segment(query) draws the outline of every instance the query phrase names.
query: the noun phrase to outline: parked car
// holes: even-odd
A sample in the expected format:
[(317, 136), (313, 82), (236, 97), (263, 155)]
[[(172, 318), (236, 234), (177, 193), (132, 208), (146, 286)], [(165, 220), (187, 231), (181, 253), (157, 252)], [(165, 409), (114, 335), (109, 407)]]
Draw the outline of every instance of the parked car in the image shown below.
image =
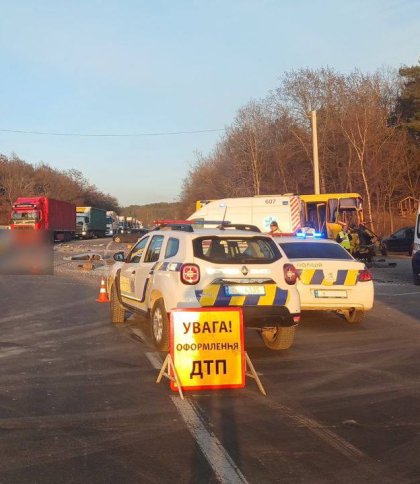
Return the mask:
[(297, 287), (300, 294), (302, 310), (331, 310), (343, 315), (349, 323), (361, 323), (365, 313), (373, 307), (374, 297), (374, 290), (372, 275), (363, 262), (355, 260), (350, 253), (334, 241), (325, 239), (290, 237), (276, 237), (276, 241), (284, 251), (289, 259), (295, 267), (299, 276)]
[(133, 243), (137, 242), (137, 240), (144, 236), (148, 231), (147, 229), (133, 229), (128, 232), (120, 233), (118, 233), (113, 236), (113, 241), (114, 241), (118, 243)]
[(138, 241), (127, 256), (121, 251), (114, 255), (115, 263), (108, 279), (108, 291), (111, 301), (111, 317), (113, 323), (124, 323), (126, 309), (149, 317), (153, 341), (159, 350), (167, 350), (169, 346), (169, 313), (177, 308), (222, 307), (240, 306), (243, 311), (244, 325), (259, 330), (266, 347), (275, 350), (288, 349), (293, 342), (296, 326), (300, 319), (300, 302), (296, 284), (296, 272), (283, 252), (270, 236), (250, 230), (239, 230), (225, 226), (215, 229), (193, 229), (190, 224), (187, 231), (181, 225), (160, 230), (152, 230)]
[(408, 256), (412, 254), (414, 239), (414, 227), (403, 227), (392, 234), (388, 237), (382, 239), (382, 242), (385, 246), (388, 252), (404, 252), (408, 253)]

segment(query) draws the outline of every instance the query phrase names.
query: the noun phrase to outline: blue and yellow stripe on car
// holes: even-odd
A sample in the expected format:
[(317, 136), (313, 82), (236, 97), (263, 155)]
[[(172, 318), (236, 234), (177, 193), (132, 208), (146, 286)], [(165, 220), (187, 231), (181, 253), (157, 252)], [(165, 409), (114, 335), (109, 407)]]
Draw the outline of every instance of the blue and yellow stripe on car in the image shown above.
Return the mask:
[(282, 306), (287, 304), (289, 299), (289, 291), (281, 289), (274, 284), (264, 284), (265, 294), (261, 295), (231, 296), (226, 294), (225, 288), (226, 286), (222, 284), (210, 284), (202, 290), (195, 290), (196, 296), (201, 306), (206, 307), (248, 306)]
[(163, 271), (171, 271), (178, 272), (180, 271), (183, 264), (182, 263), (172, 262), (162, 262), (157, 265), (156, 270)]
[[(338, 270), (335, 281), (331, 279), (326, 276), (323, 269), (304, 269), (302, 270), (298, 270), (299, 278), (301, 283), (307, 285), (314, 285), (337, 286), (337, 285), (352, 286), (356, 284), (359, 272), (359, 270)], [(324, 271), (327, 273), (328, 275), (328, 271)]]

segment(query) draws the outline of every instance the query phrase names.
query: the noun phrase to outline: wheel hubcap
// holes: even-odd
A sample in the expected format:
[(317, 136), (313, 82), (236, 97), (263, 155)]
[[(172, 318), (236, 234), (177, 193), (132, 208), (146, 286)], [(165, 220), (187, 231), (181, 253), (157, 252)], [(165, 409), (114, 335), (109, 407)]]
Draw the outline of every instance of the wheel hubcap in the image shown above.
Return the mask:
[(162, 313), (160, 308), (157, 308), (154, 313), (153, 318), (153, 331), (156, 342), (160, 342), (162, 338), (163, 330), (163, 318)]

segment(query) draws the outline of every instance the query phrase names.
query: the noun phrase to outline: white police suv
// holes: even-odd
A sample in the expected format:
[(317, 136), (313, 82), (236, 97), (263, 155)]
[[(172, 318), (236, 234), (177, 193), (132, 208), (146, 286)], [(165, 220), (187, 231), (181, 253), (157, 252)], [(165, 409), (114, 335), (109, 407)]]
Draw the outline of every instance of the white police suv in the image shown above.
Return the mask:
[(114, 258), (118, 263), (113, 266), (107, 283), (111, 301), (111, 318), (114, 323), (124, 323), (126, 310), (141, 313), (149, 317), (151, 325), (151, 331), (156, 347), (161, 350), (167, 350), (169, 346), (169, 314), (174, 308), (227, 307), (238, 306), (243, 309), (244, 325), (260, 330), (265, 346), (273, 350), (286, 349), (293, 343), (295, 328), (300, 318), (300, 302), (296, 284), (296, 273), (294, 267), (271, 237), (263, 234), (253, 227), (225, 225), (213, 229), (195, 228), (191, 225), (173, 223), (164, 225), (148, 233), (138, 241), (126, 257), (123, 252), (115, 253)]
[(276, 237), (276, 241), (296, 268), (299, 278), (297, 284), (300, 295), (302, 310), (332, 310), (342, 314), (349, 323), (360, 323), (366, 311), (372, 310), (374, 299), (374, 289), (372, 275), (363, 263), (356, 260), (343, 248), (335, 241), (302, 236), (304, 237)]

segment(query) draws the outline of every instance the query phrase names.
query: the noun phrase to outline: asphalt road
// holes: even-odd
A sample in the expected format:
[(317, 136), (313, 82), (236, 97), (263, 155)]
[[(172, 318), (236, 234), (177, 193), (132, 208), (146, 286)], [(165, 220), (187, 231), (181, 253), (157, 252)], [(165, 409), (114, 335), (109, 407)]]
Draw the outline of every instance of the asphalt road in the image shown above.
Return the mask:
[(409, 258), (398, 258), (396, 268), (377, 267), (373, 269), (377, 281), (375, 308), (361, 325), (352, 326), (332, 313), (304, 313), (293, 348), (281, 353), (266, 349), (257, 334), (250, 330), (246, 332), (246, 347), (268, 393), (264, 398), (250, 378), (243, 390), (189, 392), (184, 402), (170, 390), (167, 380), (155, 383), (163, 355), (156, 353), (151, 344), (146, 321), (135, 319), (117, 328), (109, 322), (108, 305), (94, 302), (98, 294), (97, 276), (79, 277), (67, 273), (54, 276), (2, 276), (0, 280), (2, 298), (0, 350), (0, 483), (7, 483), (210, 483), (214, 482), (251, 483), (287, 483), (420, 482), (420, 384), (418, 370), (420, 363), (420, 287), (412, 286)]

